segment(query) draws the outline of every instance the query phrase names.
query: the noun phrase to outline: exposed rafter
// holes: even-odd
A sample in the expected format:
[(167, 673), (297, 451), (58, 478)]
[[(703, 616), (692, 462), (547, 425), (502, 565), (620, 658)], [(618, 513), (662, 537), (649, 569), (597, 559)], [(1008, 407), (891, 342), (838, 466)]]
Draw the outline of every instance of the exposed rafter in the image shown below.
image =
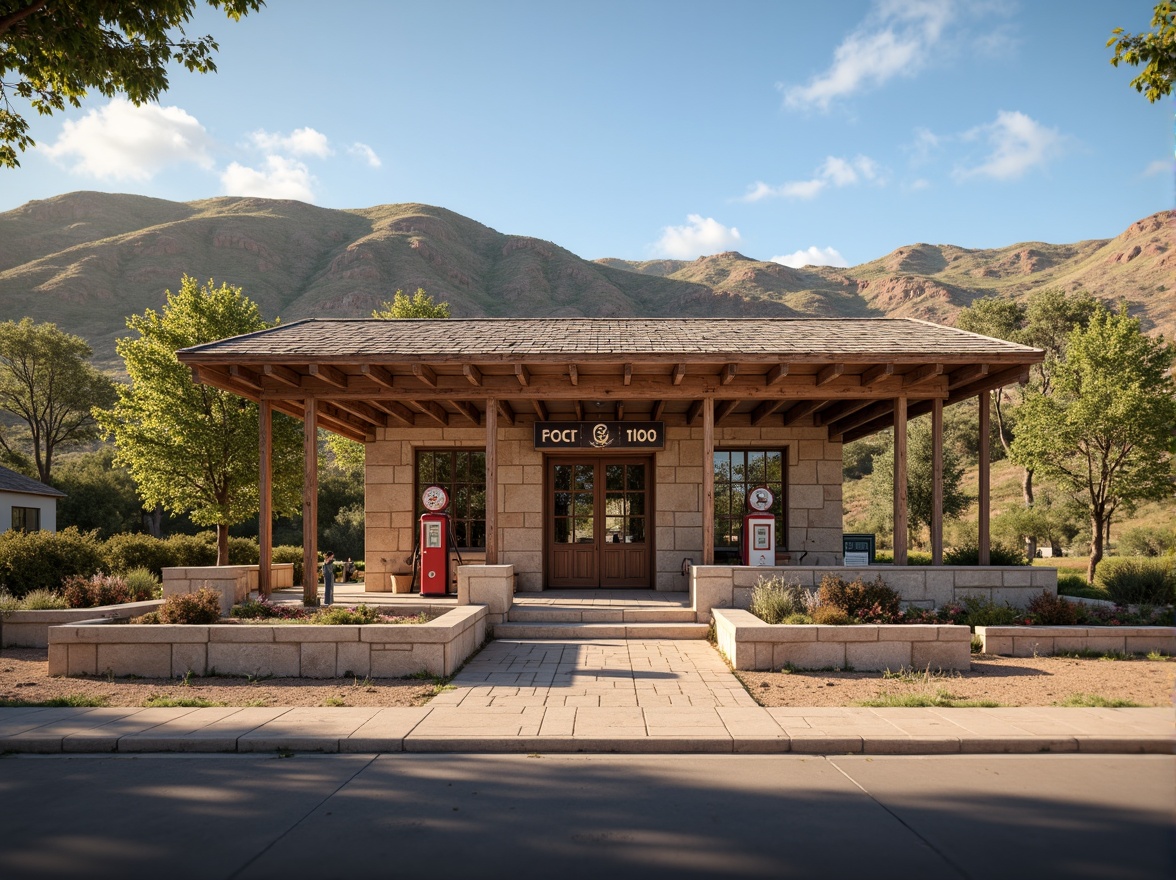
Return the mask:
[(723, 368), (720, 375), (720, 384), (724, 386), (729, 385), (735, 378), (738, 373), (738, 363), (728, 363)]
[(440, 404), (435, 401), (427, 400), (412, 400), (412, 405), (418, 407), (426, 415), (443, 426), (448, 426), (449, 420), (448, 413)]
[(686, 421), (687, 425), (692, 425), (702, 411), (704, 404), (703, 400), (696, 400), (691, 403), (686, 415)]
[(514, 372), (521, 387), (528, 387), (531, 382), (529, 369), (523, 364), (515, 364), (514, 368)]
[(751, 422), (752, 426), (759, 426), (770, 416), (777, 411), (786, 402), (782, 400), (776, 400), (774, 401), (766, 401), (756, 406), (751, 415)]
[(803, 418), (813, 413), (826, 404), (826, 400), (815, 400), (813, 401), (804, 401), (796, 403), (783, 414), (783, 425), (788, 426), (794, 424)]
[(384, 388), (393, 389), (395, 386), (393, 374), (385, 368), (377, 365), (364, 364), (360, 368), (360, 373), (370, 379), (378, 385)]
[(548, 411), (544, 403), (537, 398), (532, 398), (531, 402), (537, 417), (540, 421), (548, 421)]
[(308, 368), (308, 373), (335, 387), (345, 390), (348, 388), (348, 379), (346, 374), (341, 370), (333, 366), (322, 364), (311, 364)]
[(902, 386), (904, 390), (914, 387), (941, 375), (945, 369), (943, 363), (936, 363), (934, 364), (927, 364), (917, 368), (903, 375)]
[(895, 370), (895, 365), (892, 363), (878, 364), (867, 369), (861, 374), (861, 386), (864, 388), (869, 388), (879, 381), (893, 375)]
[(229, 375), (240, 383), (258, 391), (262, 391), (261, 377), (251, 369), (235, 365), (229, 365)]
[(716, 425), (724, 418), (735, 410), (741, 401), (735, 400), (723, 400), (716, 402), (714, 420)]
[(302, 375), (295, 370), (283, 365), (266, 364), (262, 366), (265, 375), (293, 388), (301, 388), (301, 383)]
[(516, 416), (514, 410), (508, 402), (504, 401), (498, 401), (498, 409), (500, 417), (508, 426), (513, 426), (516, 421)]
[(462, 368), (463, 373), (471, 385), (478, 386), (482, 386), (482, 374), (478, 367), (472, 364), (464, 364)]
[(659, 400), (654, 402), (651, 412), (651, 420), (656, 421), (661, 420), (665, 406), (665, 400)]
[(632, 381), (633, 371), (632, 363), (625, 363), (623, 367), (623, 384), (626, 386), (630, 386)]
[(450, 401), (451, 404), (468, 420), (475, 426), (481, 426), (481, 414), (476, 405), (468, 401)]
[(422, 382), (432, 388), (436, 388), (438, 384), (438, 378), (436, 372), (426, 364), (417, 363), (412, 365), (412, 372), (415, 377)]
[(789, 365), (785, 363), (780, 363), (770, 368), (765, 375), (765, 384), (769, 386), (777, 384), (785, 379), (789, 372)]
[(954, 371), (948, 374), (948, 390), (953, 391), (958, 388), (969, 383), (987, 376), (989, 372), (989, 366), (986, 364), (979, 364), (962, 368)]
[(570, 383), (574, 386), (578, 385), (579, 377), (578, 366), (574, 363), (568, 365), (568, 372)]
[(685, 377), (687, 369), (685, 363), (679, 363), (675, 365), (672, 374), (672, 384), (676, 386), (680, 385)]
[(815, 385), (819, 387), (825, 385), (842, 376), (845, 371), (845, 364), (841, 363), (835, 363), (827, 366), (818, 372), (816, 378)]
[(372, 406), (398, 419), (406, 425), (410, 426), (414, 425), (414, 411), (403, 404), (396, 401), (374, 399), (370, 401)]

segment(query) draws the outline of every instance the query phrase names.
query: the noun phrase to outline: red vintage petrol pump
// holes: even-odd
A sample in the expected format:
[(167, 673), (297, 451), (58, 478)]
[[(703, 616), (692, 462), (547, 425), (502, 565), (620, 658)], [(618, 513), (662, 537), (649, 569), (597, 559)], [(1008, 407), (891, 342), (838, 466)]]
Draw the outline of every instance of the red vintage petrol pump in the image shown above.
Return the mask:
[(446, 511), (449, 501), (447, 493), (442, 487), (433, 485), (425, 489), (422, 496), (422, 502), (427, 511), (420, 518), (420, 591), (422, 596), (446, 595), (448, 589), (448, 556), (450, 540), (449, 530), (450, 526), (449, 516)]
[(741, 564), (751, 566), (775, 566), (775, 516), (769, 512), (774, 500), (772, 492), (766, 487), (754, 487), (749, 493), (747, 500), (748, 513), (744, 516), (741, 546)]

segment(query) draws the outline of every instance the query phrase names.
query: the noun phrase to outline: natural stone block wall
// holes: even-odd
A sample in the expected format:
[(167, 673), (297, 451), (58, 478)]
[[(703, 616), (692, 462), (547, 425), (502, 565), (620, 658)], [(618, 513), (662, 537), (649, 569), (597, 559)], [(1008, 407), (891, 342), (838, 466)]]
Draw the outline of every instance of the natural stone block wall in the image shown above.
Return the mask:
[(903, 667), (923, 669), (970, 670), (970, 631), (968, 627), (955, 625), (891, 625), (873, 624), (842, 626), (800, 625), (770, 625), (746, 611), (737, 609), (714, 609), (719, 651), (739, 670), (769, 670), (789, 666), (800, 669), (898, 670)]
[(989, 626), (976, 628), (976, 634), (981, 638), (984, 653), (1023, 657), (1080, 651), (1116, 652), (1130, 654), (1145, 654), (1156, 651), (1172, 656), (1176, 654), (1176, 627), (1150, 626), (1032, 626)]
[(53, 627), (49, 634), (49, 675), (105, 675), (168, 678), (187, 674), (324, 678), (347, 676), (401, 677), (425, 670), (436, 676), (451, 676), (486, 639), (486, 607), (473, 605), (456, 608), (426, 624), (348, 626), (220, 624), (204, 626), (186, 625), (86, 625)]
[(78, 609), (67, 609), (16, 611), (5, 613), (3, 623), (3, 647), (48, 647), (48, 627), (97, 618), (128, 619), (157, 610), (162, 604), (162, 600), (147, 600), (147, 601)]
[(504, 622), (513, 604), (514, 584), (514, 565), (463, 565), (458, 568), (458, 606), (472, 605), (484, 605), (487, 609), (487, 622), (491, 626)]
[[(230, 565), (224, 566), (173, 567), (162, 569), (163, 597), (192, 593), (207, 586), (221, 593), (221, 615), (227, 616), (232, 606), (245, 600), (250, 592), (258, 589), (258, 565)], [(293, 587), (294, 563), (272, 564), (271, 571), (272, 589), (279, 589)]]
[(757, 568), (738, 566), (696, 566), (692, 569), (690, 586), (692, 603), (699, 622), (709, 622), (711, 608), (749, 608), (752, 590), (761, 577), (767, 578), (776, 575), (798, 582), (807, 589), (817, 588), (825, 574), (833, 574), (847, 580), (862, 578), (869, 581), (879, 576), (909, 605), (922, 608), (934, 608), (975, 595), (997, 603), (1024, 609), (1033, 598), (1045, 591), (1057, 595), (1057, 570), (1052, 568), (1021, 566), (976, 567), (972, 566), (914, 566), (900, 567), (880, 565), (864, 567), (789, 566), (770, 568)]

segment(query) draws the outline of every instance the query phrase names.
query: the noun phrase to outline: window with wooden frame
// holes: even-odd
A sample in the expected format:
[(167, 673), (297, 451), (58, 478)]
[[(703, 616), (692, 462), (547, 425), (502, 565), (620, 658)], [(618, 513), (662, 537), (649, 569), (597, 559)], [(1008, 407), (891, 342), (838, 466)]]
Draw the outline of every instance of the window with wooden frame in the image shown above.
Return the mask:
[(11, 528), (15, 531), (33, 532), (40, 530), (40, 509), (35, 507), (22, 507), (14, 506), (11, 510)]
[(445, 488), (450, 500), (448, 511), (452, 520), (455, 543), (459, 549), (481, 550), (486, 546), (486, 465), (484, 448), (472, 449), (450, 449), (417, 449), (416, 457), (414, 495), (417, 517), (425, 512), (421, 498), (423, 490), (432, 484)]
[(773, 494), (774, 500), (769, 512), (776, 516), (776, 546), (778, 550), (787, 550), (787, 499), (786, 470), (787, 452), (786, 448), (752, 449), (717, 449), (714, 454), (714, 544), (716, 561), (731, 562), (738, 553), (748, 492), (758, 486), (767, 486)]

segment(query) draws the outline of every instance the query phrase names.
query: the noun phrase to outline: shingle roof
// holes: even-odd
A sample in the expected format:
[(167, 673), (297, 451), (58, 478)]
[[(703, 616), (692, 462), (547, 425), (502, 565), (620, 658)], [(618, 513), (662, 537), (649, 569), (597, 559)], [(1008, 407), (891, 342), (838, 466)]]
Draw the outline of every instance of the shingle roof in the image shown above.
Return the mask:
[(0, 491), (4, 491), (56, 497), (66, 497), (66, 493), (4, 467), (0, 466)]
[(1035, 349), (919, 320), (882, 318), (878, 319), (604, 319), (588, 318), (544, 319), (477, 319), (440, 320), (310, 319), (251, 334), (184, 349), (185, 360), (200, 361), (252, 357), (314, 361), (356, 358), (416, 359), (464, 357), (503, 360), (537, 357), (628, 355), (641, 356), (788, 355), (887, 356), (904, 355), (1009, 358), (1031, 362), (1041, 359)]

